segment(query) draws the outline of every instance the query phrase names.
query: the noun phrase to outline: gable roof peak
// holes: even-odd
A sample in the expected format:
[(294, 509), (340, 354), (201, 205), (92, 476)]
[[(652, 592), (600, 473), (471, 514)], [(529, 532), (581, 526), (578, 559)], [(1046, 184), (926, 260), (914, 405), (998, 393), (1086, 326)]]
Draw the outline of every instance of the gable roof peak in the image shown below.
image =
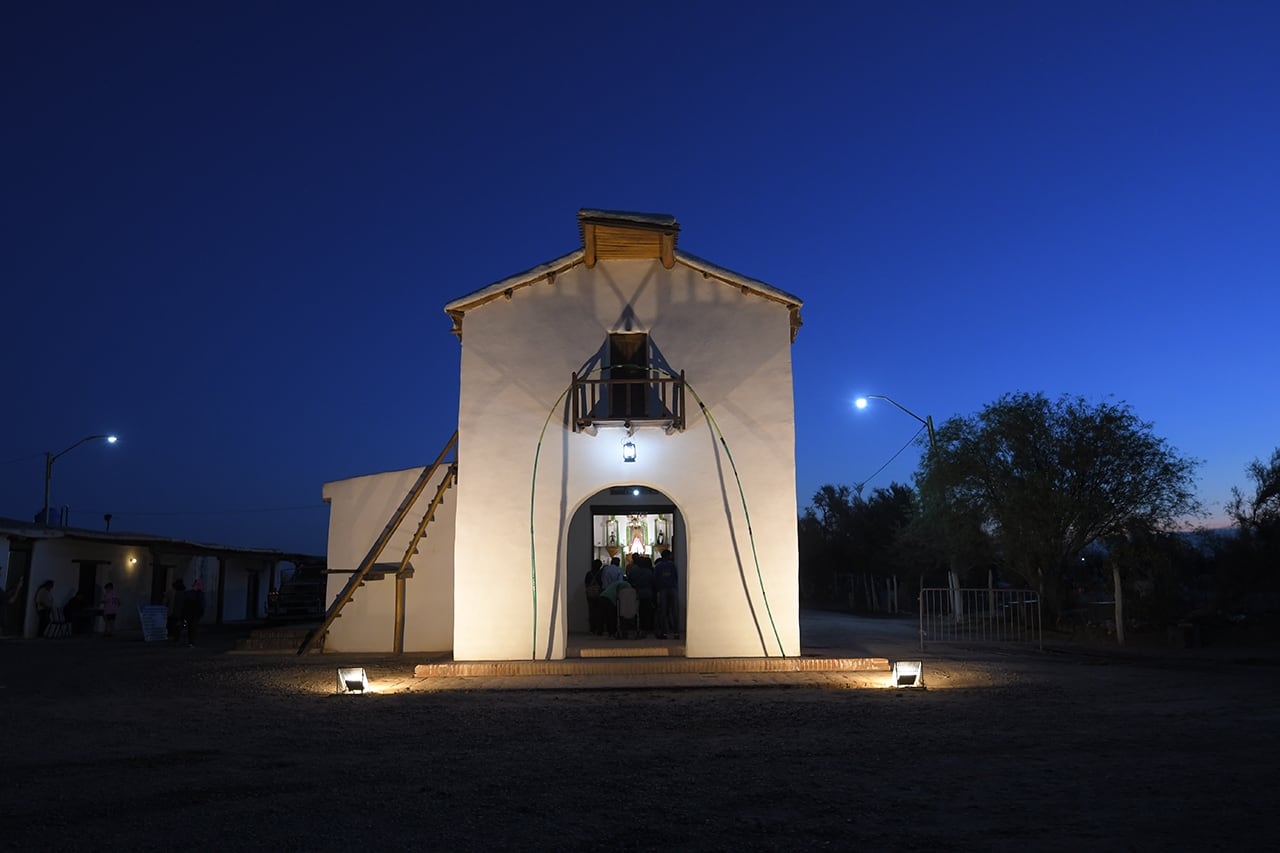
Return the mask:
[(584, 247), (558, 258), (480, 289), (446, 304), (445, 311), (454, 321), (453, 332), (461, 338), (462, 322), (466, 311), (501, 298), (511, 299), (515, 290), (542, 281), (554, 283), (558, 276), (580, 265), (591, 268), (601, 259), (657, 259), (669, 270), (678, 263), (701, 274), (703, 278), (716, 280), (740, 290), (786, 306), (791, 312), (793, 343), (799, 326), (802, 301), (797, 297), (765, 283), (726, 269), (676, 248), (676, 241), (680, 226), (673, 215), (583, 208), (577, 214)]
[(615, 223), (621, 225), (631, 225), (637, 227), (645, 226), (663, 230), (672, 229), (679, 232), (680, 227), (674, 215), (662, 213), (649, 213), (586, 208), (581, 208), (577, 214), (580, 226), (585, 222), (590, 221), (598, 224), (607, 223)]
[(673, 266), (676, 243), (680, 227), (674, 216), (669, 214), (616, 211), (584, 208), (579, 210), (577, 217), (585, 255), (586, 266), (591, 269), (599, 259), (659, 259), (668, 270)]

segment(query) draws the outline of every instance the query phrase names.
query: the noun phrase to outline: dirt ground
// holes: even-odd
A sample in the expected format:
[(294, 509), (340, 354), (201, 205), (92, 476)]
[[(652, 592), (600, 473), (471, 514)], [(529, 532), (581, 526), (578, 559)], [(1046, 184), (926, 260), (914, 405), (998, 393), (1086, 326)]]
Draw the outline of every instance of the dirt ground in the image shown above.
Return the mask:
[(896, 850), (1273, 850), (1280, 846), (1275, 814), (1280, 734), (1280, 658), (1275, 647), (1183, 654), (1115, 655), (1089, 651), (950, 650), (924, 654), (927, 690), (853, 689), (838, 676), (765, 684), (708, 678), (700, 688), (595, 689), (571, 677), (553, 689), (526, 690), (518, 683), (413, 680), (414, 657), (363, 659), (378, 692), (362, 696), (334, 696), (335, 656), (229, 654), (229, 638), (214, 636), (195, 649), (122, 640), (0, 641), (0, 717), (6, 797), (0, 824), (0, 848), (25, 851), (217, 849), (221, 850), (480, 849), (581, 850), (891, 849)]

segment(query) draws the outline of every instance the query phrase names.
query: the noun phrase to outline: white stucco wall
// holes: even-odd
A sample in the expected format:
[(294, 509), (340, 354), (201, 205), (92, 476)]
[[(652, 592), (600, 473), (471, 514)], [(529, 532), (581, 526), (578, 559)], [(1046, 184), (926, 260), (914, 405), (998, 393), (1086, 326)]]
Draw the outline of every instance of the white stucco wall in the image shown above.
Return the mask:
[[(614, 485), (644, 484), (663, 492), (683, 515), (687, 552), (676, 557), (687, 578), (687, 653), (694, 657), (766, 656), (799, 654), (794, 428), (789, 308), (709, 278), (681, 264), (667, 271), (657, 261), (609, 260), (589, 270), (581, 266), (468, 311), (463, 324), (454, 592), (454, 658), (461, 660), (562, 658), (565, 650), (567, 597), (580, 585), (581, 573), (565, 547), (569, 522), (577, 508), (599, 490)], [(622, 429), (602, 429), (594, 436), (567, 430), (563, 397), (571, 375), (603, 347), (610, 332), (643, 331), (673, 370), (684, 370), (691, 389), (706, 403), (738, 468), (755, 537), (750, 537), (737, 482), (718, 434), (689, 394), (686, 431), (669, 435), (653, 427), (636, 431), (637, 462), (621, 461)], [(550, 413), (550, 421), (533, 474), (539, 436)]]
[[(420, 467), (325, 483), (323, 494), (330, 507), (326, 607), (333, 603), (425, 468)], [(406, 581), (404, 650), (409, 651), (446, 651), (453, 646), (453, 533), (457, 491), (449, 490), (411, 560), (415, 575)], [(323, 645), (326, 652), (386, 652), (394, 648), (395, 580), (390, 576), (380, 580), (367, 582), (343, 608), (341, 618), (335, 620)], [(378, 563), (398, 563), (446, 472), (441, 466), (379, 558)], [(449, 436), (440, 437), (442, 446)]]

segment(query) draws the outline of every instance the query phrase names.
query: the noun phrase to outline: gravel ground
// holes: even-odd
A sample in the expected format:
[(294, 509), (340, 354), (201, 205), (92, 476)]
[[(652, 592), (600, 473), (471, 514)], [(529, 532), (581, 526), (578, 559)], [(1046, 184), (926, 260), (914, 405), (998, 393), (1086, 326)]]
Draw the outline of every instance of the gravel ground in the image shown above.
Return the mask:
[(852, 689), (838, 677), (774, 683), (709, 679), (698, 688), (595, 689), (581, 679), (564, 679), (555, 689), (528, 690), (520, 681), (414, 680), (414, 657), (363, 659), (379, 691), (365, 696), (334, 696), (335, 656), (228, 654), (229, 639), (212, 637), (199, 649), (96, 638), (0, 642), (0, 707), (7, 797), (0, 825), (0, 847), (16, 850), (310, 850), (389, 849), (670, 850), (803, 849), (1272, 850), (1280, 846), (1274, 817), (1276, 761), (1280, 756), (1280, 674), (1274, 654), (1245, 653), (1190, 657), (975, 651), (925, 655), (927, 690)]

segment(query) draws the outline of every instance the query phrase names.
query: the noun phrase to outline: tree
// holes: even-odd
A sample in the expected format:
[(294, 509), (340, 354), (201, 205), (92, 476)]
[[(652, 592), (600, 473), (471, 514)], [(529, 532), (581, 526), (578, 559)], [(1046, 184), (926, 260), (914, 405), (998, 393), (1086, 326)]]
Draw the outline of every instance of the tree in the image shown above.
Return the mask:
[(972, 417), (951, 418), (937, 430), (937, 445), (922, 463), (921, 493), (942, 496), (934, 504), (949, 518), (948, 529), (963, 531), (979, 527), (991, 536), (1003, 568), (1042, 590), (1049, 614), (1061, 613), (1069, 573), (1088, 544), (1126, 536), (1130, 531), (1166, 529), (1178, 519), (1201, 512), (1192, 490), (1197, 462), (1181, 457), (1124, 403), (1090, 404), (1083, 399), (1064, 396), (1053, 402), (1042, 394), (1007, 394)]
[(904, 554), (903, 532), (919, 512), (919, 502), (915, 493), (910, 487), (894, 482), (888, 488), (875, 488), (869, 499), (856, 505), (854, 519), (855, 543), (862, 568), (884, 574), (904, 573), (916, 569), (915, 562)]
[(1266, 465), (1256, 459), (1246, 467), (1246, 474), (1254, 483), (1254, 494), (1247, 499), (1237, 486), (1232, 489), (1232, 499), (1227, 506), (1228, 513), (1243, 533), (1255, 535), (1273, 535), (1280, 530), (1280, 446), (1273, 451), (1270, 461)]
[(1267, 464), (1256, 459), (1246, 467), (1246, 475), (1254, 482), (1253, 495), (1247, 496), (1238, 488), (1232, 488), (1232, 498), (1225, 508), (1237, 527), (1236, 535), (1220, 541), (1217, 572), (1219, 604), (1225, 607), (1250, 609), (1250, 602), (1257, 594), (1275, 590), (1280, 584), (1280, 523), (1280, 448), (1276, 448)]
[(888, 488), (876, 489), (867, 501), (853, 493), (848, 486), (824, 485), (814, 494), (812, 506), (807, 507), (799, 522), (801, 579), (805, 598), (847, 599), (847, 592), (841, 594), (842, 584), (855, 575), (891, 575), (911, 573), (918, 569), (918, 561), (902, 534), (920, 511), (915, 492), (906, 485), (892, 483)]
[(832, 568), (847, 564), (852, 558), (852, 513), (851, 492), (849, 487), (826, 484), (813, 496), (813, 505), (807, 507), (799, 522), (800, 572), (804, 598), (831, 600), (836, 591)]

